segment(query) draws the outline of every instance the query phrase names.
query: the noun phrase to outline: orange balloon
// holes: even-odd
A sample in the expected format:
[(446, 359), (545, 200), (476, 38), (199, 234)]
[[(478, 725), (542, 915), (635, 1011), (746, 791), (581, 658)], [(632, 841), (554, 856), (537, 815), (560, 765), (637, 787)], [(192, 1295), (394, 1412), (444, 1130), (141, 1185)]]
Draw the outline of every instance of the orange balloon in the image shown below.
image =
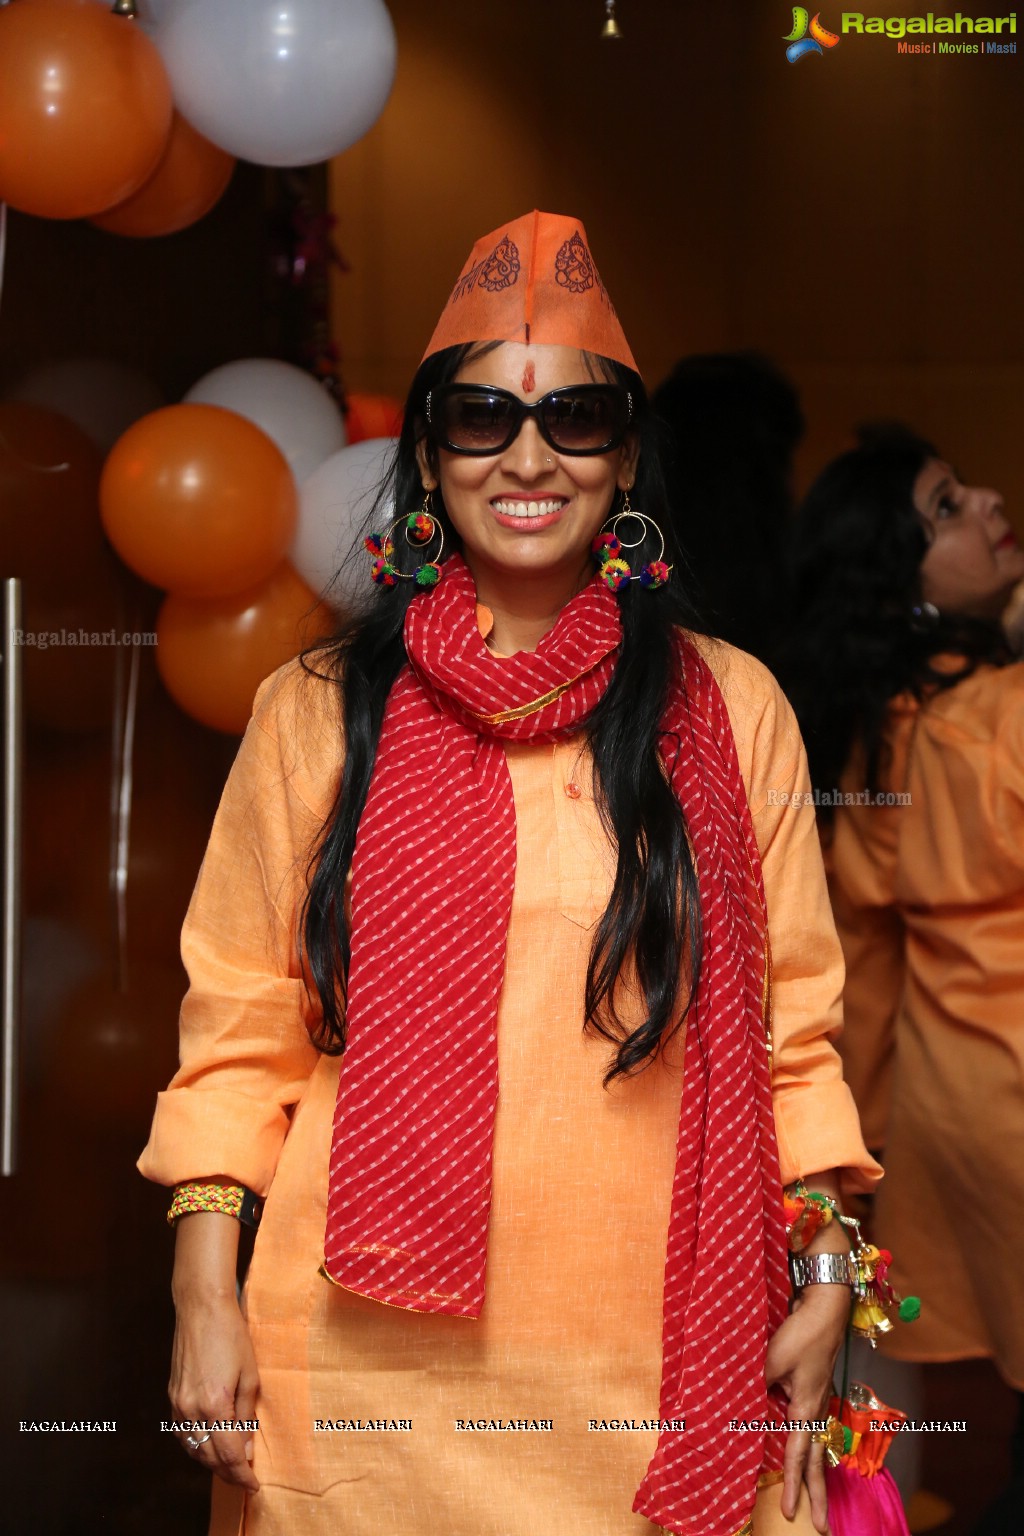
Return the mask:
[(135, 22), (89, 0), (19, 0), (0, 9), (0, 199), (25, 212), (49, 218), (86, 218), (126, 199), (149, 177), (163, 152), (171, 122), (172, 103), (169, 81), (157, 48)]
[(350, 446), (361, 441), (378, 438), (398, 436), (401, 430), (404, 411), (401, 402), (391, 396), (355, 393), (347, 395), (345, 402), (345, 419), (347, 438)]
[(337, 619), (302, 580), (287, 561), (266, 582), (248, 592), (231, 597), (197, 602), (172, 593), (164, 602), (158, 620), (157, 665), (166, 688), (182, 709), (199, 721), (220, 731), (241, 734), (250, 718), (254, 696), (261, 681), (318, 637), (330, 634), (337, 626)]
[(165, 151), (155, 171), (139, 190), (125, 201), (92, 220), (99, 228), (122, 236), (149, 237), (164, 235), (184, 229), (202, 218), (218, 201), (230, 181), (236, 162), (234, 157), (205, 138), (185, 118), (175, 112)]
[(231, 410), (204, 404), (180, 404), (151, 413), (129, 428), (113, 447), (104, 467), (100, 488), (101, 515), (108, 536), (126, 564), (153, 585), (195, 597), (210, 597), (242, 592), (266, 580), (285, 556), (297, 519), (297, 494), (292, 474), (281, 451), (257, 426)]
[(99, 515), (98, 490), (103, 456), (89, 437), (68, 418), (37, 405), (13, 401), (0, 403), (0, 576), (18, 576), (25, 582), (27, 592), (38, 586), (50, 593), (60, 590), (80, 591), (84, 565), (93, 566), (106, 550)]

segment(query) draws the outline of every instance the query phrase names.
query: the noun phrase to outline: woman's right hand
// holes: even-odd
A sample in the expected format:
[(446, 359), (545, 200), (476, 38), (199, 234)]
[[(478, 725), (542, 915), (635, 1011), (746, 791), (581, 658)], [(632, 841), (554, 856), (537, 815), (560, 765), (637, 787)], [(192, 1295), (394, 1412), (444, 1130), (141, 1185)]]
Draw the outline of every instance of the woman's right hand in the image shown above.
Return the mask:
[[(168, 1392), (174, 1417), (178, 1422), (253, 1421), (259, 1381), (249, 1330), (237, 1302), (235, 1283), (238, 1225), (233, 1217), (201, 1211), (178, 1219), (173, 1288), (177, 1319)], [(207, 1436), (202, 1429), (192, 1432), (200, 1447), (188, 1445), (188, 1431), (177, 1436), (193, 1458), (224, 1479), (254, 1493), (260, 1487), (250, 1465), (254, 1431), (219, 1430)]]

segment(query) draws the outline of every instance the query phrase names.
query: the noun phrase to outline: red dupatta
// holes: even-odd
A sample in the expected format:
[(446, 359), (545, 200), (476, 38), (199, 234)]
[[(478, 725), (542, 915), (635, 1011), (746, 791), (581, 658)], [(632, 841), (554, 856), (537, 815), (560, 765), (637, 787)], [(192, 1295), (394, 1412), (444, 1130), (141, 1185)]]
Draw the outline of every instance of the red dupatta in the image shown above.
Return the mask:
[[(352, 865), (352, 942), (347, 994), (347, 1036), (331, 1152), (324, 1273), (341, 1287), (407, 1310), (476, 1317), (483, 1308), (497, 1072), (496, 1021), (515, 875), (516, 819), (503, 740), (550, 740), (579, 731), (611, 680), (622, 636), (618, 602), (596, 581), (571, 600), (536, 651), (498, 659), (486, 649), (476, 624), (476, 592), (469, 570), (457, 554), (446, 562), (440, 587), (410, 603), (404, 628), (408, 659), (390, 694)], [(680, 633), (677, 670), (661, 726), (661, 756), (685, 818), (697, 868), (704, 938), (700, 985), (687, 1022), (681, 1112), (666, 1255), (660, 1419), (686, 1421), (686, 1429), (663, 1431), (632, 1508), (680, 1536), (735, 1536), (750, 1516), (761, 1468), (781, 1466), (785, 1436), (769, 1432), (729, 1433), (729, 1419), (779, 1421), (763, 1378), (767, 1341), (785, 1317), (789, 1287), (767, 1044), (767, 934), (760, 863), (726, 706), (707, 663)]]

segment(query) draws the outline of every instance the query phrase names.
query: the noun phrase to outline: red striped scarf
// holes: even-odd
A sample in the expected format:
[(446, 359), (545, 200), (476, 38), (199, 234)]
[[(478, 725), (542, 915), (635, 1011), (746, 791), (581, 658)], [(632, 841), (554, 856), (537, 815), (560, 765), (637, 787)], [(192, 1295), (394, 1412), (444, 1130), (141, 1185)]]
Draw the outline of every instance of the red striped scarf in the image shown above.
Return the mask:
[[(334, 1124), (324, 1265), (327, 1278), (362, 1295), (409, 1310), (476, 1317), (483, 1308), (497, 1074), (496, 1020), (515, 876), (516, 817), (503, 740), (551, 740), (578, 732), (610, 683), (622, 635), (617, 600), (595, 581), (569, 603), (536, 651), (498, 659), (487, 650), (477, 627), (474, 581), (460, 556), (450, 557), (440, 587), (410, 603), (405, 625), (406, 665), (389, 697), (352, 866), (352, 937), (347, 1006), (347, 1042)], [(686, 1419), (686, 1430), (663, 1432), (632, 1508), (680, 1536), (733, 1536), (749, 1517), (761, 1468), (781, 1466), (783, 1435), (729, 1432), (729, 1419), (779, 1419), (764, 1385), (767, 1340), (787, 1314), (786, 1250), (766, 1038), (767, 950), (760, 862), (725, 703), (706, 663), (680, 635), (679, 666), (662, 725), (662, 756), (694, 849), (704, 930), (704, 953), (698, 993), (688, 1019), (680, 1122), (666, 1256), (661, 1419)]]

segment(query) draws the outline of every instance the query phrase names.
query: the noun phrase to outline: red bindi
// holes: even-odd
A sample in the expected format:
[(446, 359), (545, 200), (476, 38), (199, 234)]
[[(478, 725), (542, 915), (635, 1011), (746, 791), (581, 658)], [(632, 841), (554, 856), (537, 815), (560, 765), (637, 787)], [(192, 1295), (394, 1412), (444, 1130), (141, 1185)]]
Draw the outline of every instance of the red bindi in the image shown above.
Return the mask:
[(522, 388), (524, 393), (529, 393), (534, 391), (535, 387), (535, 368), (533, 362), (527, 362), (522, 379)]

